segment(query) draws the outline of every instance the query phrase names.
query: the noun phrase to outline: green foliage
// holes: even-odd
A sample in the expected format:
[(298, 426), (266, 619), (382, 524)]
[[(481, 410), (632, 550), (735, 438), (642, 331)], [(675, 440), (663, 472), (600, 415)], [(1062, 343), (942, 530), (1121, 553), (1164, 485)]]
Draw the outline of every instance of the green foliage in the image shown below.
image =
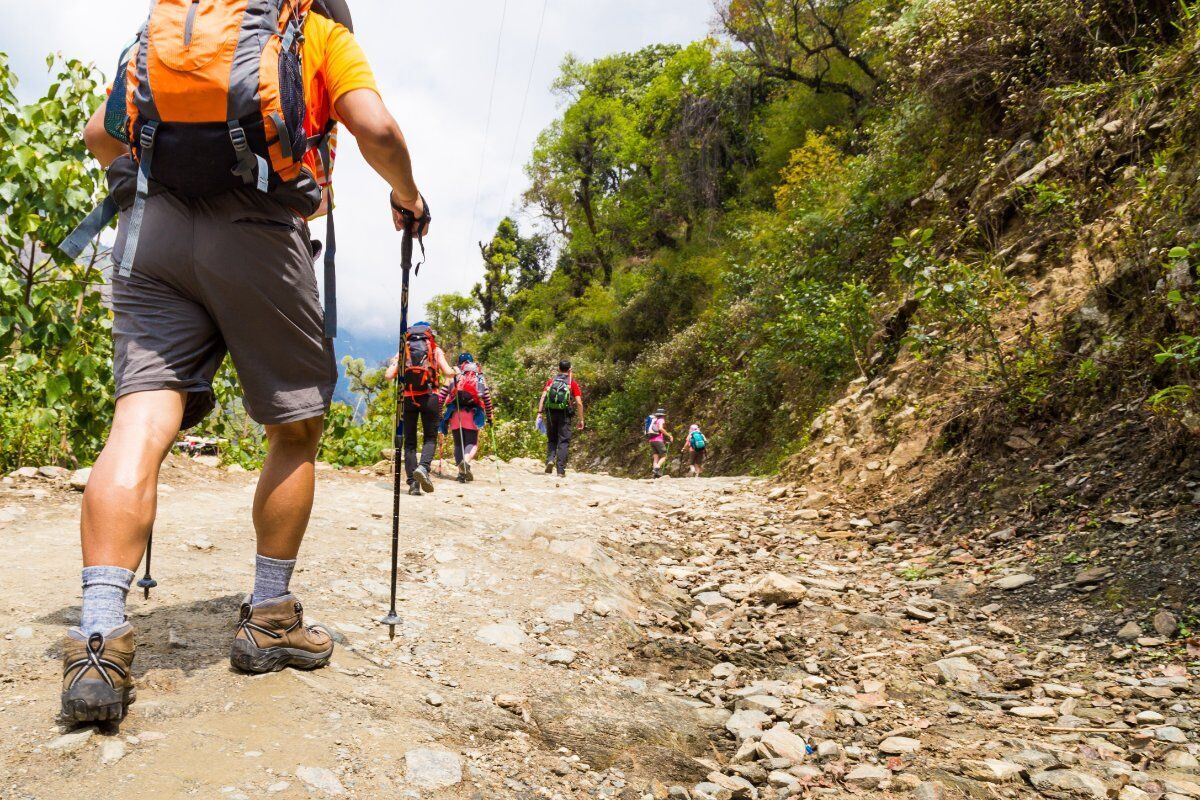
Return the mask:
[(969, 358), (982, 357), (984, 372), (995, 372), (1005, 387), (1015, 387), (1011, 353), (1001, 343), (995, 317), (1002, 311), (1021, 301), (1022, 295), (997, 265), (988, 262), (969, 264), (956, 258), (944, 258), (936, 253), (933, 242), (933, 230), (925, 228), (894, 239), (895, 254), (891, 260), (895, 276), (912, 287), (914, 297), (921, 302), (921, 323), (910, 330), (909, 341), (918, 353), (941, 360), (956, 352)]
[(4, 54), (0, 54), (0, 261), (0, 470), (31, 463), (77, 464), (90, 461), (102, 446), (112, 412), (110, 316), (100, 301), (101, 266), (108, 260), (106, 250), (93, 248), (74, 264), (55, 248), (102, 197), (103, 178), (88, 157), (79, 134), (91, 111), (103, 98), (99, 77), (80, 61), (46, 59), (55, 76), (44, 96), (30, 105), (20, 105), (15, 95), (15, 80)]

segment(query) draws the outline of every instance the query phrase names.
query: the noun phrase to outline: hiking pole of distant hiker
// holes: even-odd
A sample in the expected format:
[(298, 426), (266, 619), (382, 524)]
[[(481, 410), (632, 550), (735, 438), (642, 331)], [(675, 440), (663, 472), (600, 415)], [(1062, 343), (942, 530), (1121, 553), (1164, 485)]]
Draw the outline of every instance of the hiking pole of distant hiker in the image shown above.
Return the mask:
[[(459, 449), (458, 451), (460, 460), (456, 465), (459, 470), (459, 476), (461, 477), (465, 474), (466, 454), (464, 440), (462, 430), (462, 420), (458, 419), (459, 426), (457, 429), (457, 434)], [(462, 409), (458, 396), (458, 374), (456, 373), (452, 380), (451, 392), (453, 397), (453, 412), (451, 416), (451, 425), (455, 422), (455, 418), (458, 416)]]
[(491, 442), (491, 454), (496, 466), (498, 483), (502, 491), (504, 491), (501, 467), (499, 453), (496, 442), (495, 423), (494, 419), (487, 421), (486, 426), (488, 428)]
[(150, 595), (150, 590), (158, 585), (157, 581), (151, 577), (151, 563), (153, 536), (153, 530), (151, 530), (147, 540), (145, 555), (145, 570), (144, 577), (137, 582), (137, 586), (143, 589), (144, 593), (144, 599), (148, 599)]
[(401, 213), (406, 224), (402, 240), (402, 283), (398, 366), (396, 380), (396, 412), (394, 442), (394, 471), (390, 604), (389, 613), (380, 623), (389, 627), (389, 639), (394, 640), (396, 626), (402, 622), (396, 608), (397, 595), (400, 504), (405, 438), (403, 419), (404, 400), (403, 393), (404, 382), (403, 378), (407, 344), (407, 321), (410, 278), (413, 250), (413, 226), (416, 222), (414, 215), (406, 211)]

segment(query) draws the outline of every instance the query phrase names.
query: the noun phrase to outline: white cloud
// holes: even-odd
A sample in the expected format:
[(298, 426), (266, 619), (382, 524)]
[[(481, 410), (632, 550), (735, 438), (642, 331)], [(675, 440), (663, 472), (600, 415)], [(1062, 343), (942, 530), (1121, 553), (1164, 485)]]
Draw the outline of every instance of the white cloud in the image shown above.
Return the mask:
[[(502, 215), (512, 210), (525, 184), (522, 168), (538, 132), (551, 122), (558, 110), (548, 88), (565, 53), (571, 52), (588, 59), (657, 42), (687, 42), (707, 35), (712, 15), (711, 0), (549, 0), (526, 116), (518, 137), (518, 118), (529, 72), (543, 0), (508, 0), (500, 51), (492, 123), (485, 143), (484, 130), (503, 1), (485, 0), (401, 3), (378, 0), (350, 0), (359, 37), (371, 62), (384, 97), (411, 143), (419, 182), (435, 213), (434, 233), (428, 240), (429, 262), (413, 284), (414, 315), (427, 298), (442, 291), (468, 291), (482, 272), (475, 242), (489, 235)], [(364, 336), (389, 334), (394, 329), (399, 297), (399, 238), (390, 225), (385, 184), (366, 166), (348, 134), (342, 134), (335, 180), (338, 194), (339, 298), (342, 328)], [(145, 15), (147, 0), (59, 0), (53, 3), (24, 0), (0, 0), (0, 50), (8, 53), (21, 80), (20, 95), (29, 100), (46, 87), (45, 55), (55, 51), (99, 65), (110, 76), (121, 47), (132, 35)], [(477, 184), (480, 188), (475, 225), (471, 225)], [(317, 222), (313, 235), (323, 237), (323, 222)], [(480, 180), (481, 152), (485, 167)]]

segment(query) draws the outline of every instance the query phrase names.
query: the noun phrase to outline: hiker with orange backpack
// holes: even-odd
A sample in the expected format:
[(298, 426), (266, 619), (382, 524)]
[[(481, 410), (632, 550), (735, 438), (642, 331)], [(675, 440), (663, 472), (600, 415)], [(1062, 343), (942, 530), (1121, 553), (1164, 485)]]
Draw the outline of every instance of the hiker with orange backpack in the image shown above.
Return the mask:
[(455, 459), (459, 472), (457, 479), (461, 484), (475, 480), (470, 466), (477, 453), (480, 431), (494, 420), (494, 406), (489, 386), (479, 366), (471, 353), (465, 352), (458, 357), (459, 374), (441, 390), (440, 401), (445, 410), (439, 431), (453, 439)]
[[(418, 322), (407, 329), (404, 353), (393, 357), (384, 376), (389, 382), (396, 380), (403, 362), (401, 382), (404, 399), (403, 419), (404, 433), (404, 460), (410, 496), (420, 496), (423, 492), (432, 493), (435, 488), (430, 474), (438, 443), (439, 420), (441, 409), (439, 395), (443, 385), (443, 377), (447, 379), (455, 377), (457, 373), (448, 363), (442, 349), (437, 345), (434, 330), (427, 322)], [(418, 422), (422, 431), (423, 439), (420, 458), (416, 455)]]
[[(125, 614), (126, 597), (154, 525), (159, 469), (178, 432), (198, 425), (214, 407), (213, 379), (228, 351), (239, 371), (247, 414), (264, 428), (269, 450), (256, 490), (252, 515), (257, 537), (253, 592), (244, 599), (230, 653), (233, 668), (257, 674), (293, 667), (311, 670), (328, 664), (335, 646), (328, 630), (304, 624), (304, 609), (289, 585), (313, 505), (316, 454), (337, 378), (333, 341), (336, 333), (332, 177), (337, 123), (346, 124), (367, 161), (390, 187), (388, 212), (397, 229), (422, 237), (431, 219), (415, 180), (404, 135), (382, 100), (347, 16), (339, 21), (334, 0), (156, 0), (131, 47), (123, 53), (109, 99), (87, 122), (84, 142), (106, 171), (111, 195), (59, 248), (73, 258), (119, 214), (112, 287), (114, 370), (117, 398), (111, 432), (92, 472), (82, 509), (82, 618), (65, 636), (61, 704), (64, 719), (80, 722), (120, 720), (133, 698), (134, 631)], [(306, 218), (327, 212), (324, 313), (319, 303), (314, 261), (319, 248), (310, 240)]]

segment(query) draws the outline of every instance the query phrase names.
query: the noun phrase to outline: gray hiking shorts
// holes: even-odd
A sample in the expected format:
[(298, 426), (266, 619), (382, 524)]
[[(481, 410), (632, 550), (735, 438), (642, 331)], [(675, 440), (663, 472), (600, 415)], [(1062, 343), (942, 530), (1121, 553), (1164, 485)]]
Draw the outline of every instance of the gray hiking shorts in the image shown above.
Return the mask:
[[(328, 410), (337, 380), (333, 343), (324, 336), (323, 317), (307, 224), (284, 206), (254, 190), (243, 190), (206, 198), (186, 199), (167, 193), (153, 194), (147, 199), (142, 231), (130, 276), (123, 278), (113, 272), (112, 284), (114, 367), (117, 397), (150, 390), (181, 390), (188, 394), (182, 429), (192, 428), (214, 408), (213, 379), (228, 351), (240, 379), (247, 413), (259, 424), (284, 424), (323, 415)], [(121, 213), (113, 260), (119, 263), (124, 246), (129, 210)]]

